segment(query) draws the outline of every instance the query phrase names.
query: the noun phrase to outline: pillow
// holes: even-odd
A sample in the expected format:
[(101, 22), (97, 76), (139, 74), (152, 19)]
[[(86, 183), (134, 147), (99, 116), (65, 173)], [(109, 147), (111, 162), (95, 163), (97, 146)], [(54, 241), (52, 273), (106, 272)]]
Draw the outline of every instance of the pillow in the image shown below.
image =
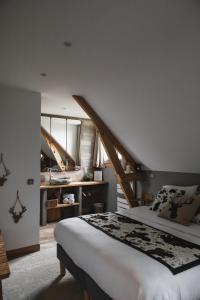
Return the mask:
[(173, 199), (168, 202), (165, 207), (163, 207), (158, 215), (160, 217), (176, 222), (180, 224), (187, 225), (192, 221), (192, 219), (199, 208), (200, 206), (200, 196), (194, 196), (196, 195), (192, 196), (181, 196), (183, 197), (177, 196)]
[(196, 214), (193, 219), (193, 223), (200, 224), (200, 208), (199, 208)]
[[(192, 221), (193, 223), (200, 224), (200, 208), (199, 208), (194, 217)], [(199, 187), (196, 193), (196, 195), (200, 196), (198, 195), (200, 195), (200, 192)]]
[(180, 197), (185, 196), (190, 196), (194, 195), (198, 188), (198, 185), (190, 186), (180, 186), (170, 185), (166, 185), (161, 188), (161, 189), (157, 194), (155, 199), (152, 205), (151, 209), (155, 211), (157, 211), (163, 208), (168, 202), (168, 201), (172, 199), (176, 196)]

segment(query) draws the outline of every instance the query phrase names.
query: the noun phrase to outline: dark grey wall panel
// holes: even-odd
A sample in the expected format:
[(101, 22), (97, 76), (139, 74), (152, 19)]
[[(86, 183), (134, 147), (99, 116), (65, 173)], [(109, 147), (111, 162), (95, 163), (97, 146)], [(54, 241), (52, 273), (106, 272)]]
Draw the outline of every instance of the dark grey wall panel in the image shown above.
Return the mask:
[[(155, 195), (158, 191), (163, 185), (184, 185), (182, 186), (191, 185), (200, 185), (200, 174), (186, 173), (174, 172), (150, 171), (146, 171), (145, 174), (145, 179), (142, 183), (142, 191), (145, 192), (149, 192)], [(109, 181), (108, 194), (107, 210), (110, 211), (115, 211), (117, 207), (117, 194), (116, 192), (117, 188), (115, 178), (113, 174), (113, 172), (111, 168), (108, 168), (104, 169), (104, 180)]]
[(182, 186), (191, 185), (200, 185), (200, 174), (185, 173), (173, 172), (147, 171), (146, 174), (145, 179), (146, 179), (142, 184), (142, 188), (144, 192), (150, 192), (154, 194), (156, 194), (159, 189), (164, 185), (172, 184), (173, 185), (184, 185)]
[(108, 181), (109, 182), (108, 189), (108, 195), (107, 206), (106, 207), (107, 211), (116, 211), (117, 207), (117, 187), (115, 178), (113, 172), (112, 168), (105, 168), (104, 171), (104, 180)]

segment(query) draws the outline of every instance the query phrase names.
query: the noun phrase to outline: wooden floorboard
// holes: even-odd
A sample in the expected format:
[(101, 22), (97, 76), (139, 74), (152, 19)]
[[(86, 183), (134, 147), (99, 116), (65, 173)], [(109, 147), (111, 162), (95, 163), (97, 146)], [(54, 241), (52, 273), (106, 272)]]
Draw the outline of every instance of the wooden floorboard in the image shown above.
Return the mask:
[(54, 236), (54, 229), (56, 225), (56, 223), (49, 223), (45, 226), (41, 226), (40, 229), (40, 245), (41, 249), (44, 248), (46, 248), (54, 246), (56, 243)]

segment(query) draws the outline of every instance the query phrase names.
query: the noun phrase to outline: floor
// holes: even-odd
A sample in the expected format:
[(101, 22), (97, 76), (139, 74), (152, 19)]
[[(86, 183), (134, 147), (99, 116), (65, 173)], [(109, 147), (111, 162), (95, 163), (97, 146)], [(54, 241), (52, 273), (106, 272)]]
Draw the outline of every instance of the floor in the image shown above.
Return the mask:
[(21, 257), (10, 261), (11, 274), (10, 278), (3, 280), (3, 288), (4, 300), (83, 300), (83, 294), (80, 287), (70, 274), (68, 271), (64, 277), (59, 276), (59, 263), (56, 257), (56, 243), (53, 234), (53, 230), (56, 225), (52, 223), (40, 228), (41, 251)]
[(56, 242), (54, 238), (54, 230), (56, 223), (49, 223), (45, 226), (41, 226), (40, 229), (40, 245), (41, 249), (44, 249), (49, 248), (56, 245)]

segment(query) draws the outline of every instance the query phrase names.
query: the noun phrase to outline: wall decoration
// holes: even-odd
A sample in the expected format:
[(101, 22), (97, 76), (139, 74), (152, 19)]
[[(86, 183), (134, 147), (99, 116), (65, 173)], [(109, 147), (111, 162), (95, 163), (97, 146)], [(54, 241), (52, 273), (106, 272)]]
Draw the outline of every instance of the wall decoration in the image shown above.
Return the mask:
[[(23, 205), (22, 204), (22, 203), (19, 197), (19, 191), (17, 191), (17, 195), (14, 205), (9, 209), (9, 213), (11, 214), (13, 218), (15, 223), (18, 223), (19, 221), (22, 217), (25, 212), (26, 212), (27, 208)], [(20, 206), (20, 210), (17, 212), (16, 208), (17, 204)]]
[(0, 160), (0, 167), (2, 164), (3, 170), (3, 174), (4, 175), (0, 176), (0, 186), (3, 186), (5, 181), (7, 180), (7, 178), (10, 174), (10, 170), (8, 169), (7, 168), (3, 159), (3, 153), (1, 153)]

